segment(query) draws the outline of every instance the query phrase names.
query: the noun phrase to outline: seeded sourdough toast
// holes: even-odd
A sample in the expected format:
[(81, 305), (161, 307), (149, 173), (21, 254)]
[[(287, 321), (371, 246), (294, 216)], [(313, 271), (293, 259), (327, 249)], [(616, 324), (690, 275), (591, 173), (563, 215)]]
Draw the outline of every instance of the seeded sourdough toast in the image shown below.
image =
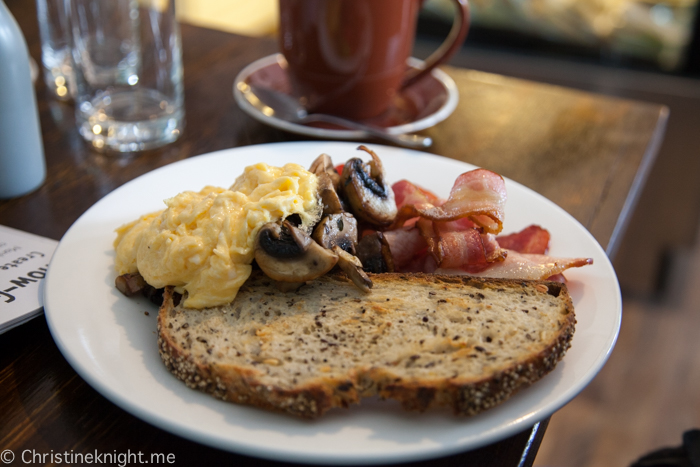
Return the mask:
[(190, 387), (200, 389), (222, 399), (314, 419), (333, 407), (345, 407), (371, 395), (396, 399), (406, 408), (419, 411), (438, 406), (450, 407), (457, 415), (472, 415), (502, 403), (520, 389), (536, 381), (552, 370), (569, 348), (575, 325), (574, 309), (565, 285), (555, 282), (503, 280), (420, 274), (390, 274), (372, 275), (374, 287), (369, 295), (360, 291), (342, 275), (320, 277), (296, 292), (282, 293), (263, 274), (254, 274), (230, 305), (202, 310), (184, 309), (171, 290), (167, 289), (158, 319), (160, 353), (167, 368)]

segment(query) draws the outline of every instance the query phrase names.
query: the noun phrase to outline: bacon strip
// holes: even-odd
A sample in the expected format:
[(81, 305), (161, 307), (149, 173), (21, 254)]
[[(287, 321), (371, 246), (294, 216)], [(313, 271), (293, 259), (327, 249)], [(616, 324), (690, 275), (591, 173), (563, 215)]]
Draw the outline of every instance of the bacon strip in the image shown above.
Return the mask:
[(427, 208), (444, 203), (444, 201), (431, 192), (420, 187), (406, 180), (400, 180), (392, 185), (398, 212), (395, 220), (392, 229), (404, 226), (413, 226), (418, 219), (415, 207), (422, 208)]
[(396, 204), (399, 209), (405, 205), (410, 204), (441, 204), (442, 202), (435, 194), (416, 185), (406, 180), (400, 180), (392, 185), (392, 189), (394, 192)]
[(478, 169), (462, 174), (457, 178), (448, 198), (444, 203), (437, 205), (426, 197), (421, 197), (418, 193), (412, 192), (411, 194), (417, 196), (416, 201), (411, 204), (404, 201), (399, 210), (398, 218), (400, 222), (419, 216), (429, 220), (441, 222), (453, 221), (467, 217), (484, 229), (486, 233), (497, 233), (501, 232), (504, 215), (504, 210), (507, 197), (504, 180), (500, 175), (485, 169)]
[(452, 222), (433, 222), (433, 228), (438, 238), (437, 244), (433, 251), (439, 266), (445, 268), (459, 267), (484, 268), (494, 261), (501, 261), (505, 258), (506, 254), (496, 241), (494, 234), (482, 233), (467, 218)]
[(484, 268), (488, 265), (485, 249), (479, 231), (475, 229), (469, 229), (465, 231), (447, 232), (439, 234), (439, 239), (435, 248), (430, 250), (433, 252), (439, 266), (445, 268), (450, 268), (461, 267), (465, 265)]
[(489, 267), (481, 271), (472, 272), (472, 271), (438, 269), (436, 273), (459, 274), (466, 274), (482, 277), (533, 280), (544, 280), (550, 277), (561, 273), (569, 268), (586, 266), (593, 263), (592, 258), (559, 258), (536, 254), (522, 254), (512, 250), (507, 250), (508, 253), (504, 261), (491, 263)]
[(478, 270), (488, 267), (489, 263), (495, 261), (502, 261), (505, 257), (505, 250), (501, 249), (492, 234), (485, 234), (466, 218), (450, 222), (434, 222), (421, 218), (416, 224), (421, 235), (425, 240), (430, 253), (439, 267), (444, 268), (468, 268)]
[(536, 225), (532, 225), (520, 231), (508, 235), (498, 236), (496, 239), (499, 245), (503, 248), (510, 250), (514, 250), (520, 253), (539, 254), (546, 254), (548, 249), (550, 238), (549, 232), (541, 227)]
[(413, 227), (409, 228), (404, 228), (382, 232), (389, 245), (395, 269), (401, 271), (418, 256), (424, 256), (427, 254), (428, 246), (418, 228)]
[(437, 270), (437, 265), (432, 255), (427, 252), (427, 249), (424, 254), (414, 257), (410, 263), (404, 267), (402, 272), (421, 272), (429, 274), (433, 273)]
[(506, 258), (508, 253), (506, 249), (502, 248), (496, 239), (496, 236), (492, 234), (481, 234), (482, 240), (484, 246), (487, 259), (489, 263), (500, 261), (502, 261)]
[(399, 211), (397, 220), (392, 229), (384, 232), (388, 239), (397, 270), (431, 272), (517, 279), (542, 279), (565, 280), (561, 273), (567, 269), (592, 264), (592, 258), (559, 258), (546, 256), (550, 238), (549, 232), (535, 224), (513, 234), (495, 237), (502, 228), (506, 198), (505, 183), (501, 176), (484, 169), (478, 169), (463, 174), (458, 177), (447, 200), (443, 201), (433, 194), (405, 180), (396, 183), (392, 186)]

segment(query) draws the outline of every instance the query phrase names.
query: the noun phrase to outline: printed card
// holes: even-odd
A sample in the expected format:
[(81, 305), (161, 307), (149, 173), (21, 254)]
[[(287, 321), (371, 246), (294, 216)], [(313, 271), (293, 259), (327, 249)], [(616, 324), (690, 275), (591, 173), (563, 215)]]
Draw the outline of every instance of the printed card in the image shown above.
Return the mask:
[(58, 243), (57, 241), (0, 225), (0, 333), (19, 325), (42, 313), (43, 309), (43, 279), (45, 278), (49, 263)]

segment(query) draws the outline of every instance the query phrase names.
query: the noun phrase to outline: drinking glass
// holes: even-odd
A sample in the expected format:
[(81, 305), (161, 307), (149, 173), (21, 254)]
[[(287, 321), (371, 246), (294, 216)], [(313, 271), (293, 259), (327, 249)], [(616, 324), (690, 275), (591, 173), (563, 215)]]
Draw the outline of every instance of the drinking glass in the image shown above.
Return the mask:
[(70, 58), (70, 50), (68, 42), (68, 27), (64, 4), (64, 0), (36, 0), (38, 22), (42, 48), (41, 59), (44, 79), (47, 86), (59, 100), (69, 100), (75, 91), (75, 87)]
[(69, 37), (76, 84), (76, 119), (80, 134), (95, 148), (123, 152), (141, 151), (158, 147), (176, 140), (184, 130), (184, 104), (183, 77), (180, 32), (176, 21), (174, 0), (66, 0), (66, 5), (70, 32)]

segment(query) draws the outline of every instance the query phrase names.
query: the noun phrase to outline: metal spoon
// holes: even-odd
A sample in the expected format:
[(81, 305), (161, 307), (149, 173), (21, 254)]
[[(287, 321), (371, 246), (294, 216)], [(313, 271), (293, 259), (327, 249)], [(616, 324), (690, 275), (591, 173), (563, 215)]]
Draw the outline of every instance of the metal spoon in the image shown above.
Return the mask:
[(407, 147), (420, 148), (427, 148), (433, 143), (431, 138), (413, 134), (390, 134), (383, 129), (338, 117), (331, 115), (316, 113), (308, 113), (298, 101), (289, 95), (269, 89), (245, 85), (238, 87), (248, 102), (265, 115), (273, 116), (292, 123), (303, 124), (314, 122), (323, 122), (339, 126), (348, 129), (359, 130), (383, 140)]

